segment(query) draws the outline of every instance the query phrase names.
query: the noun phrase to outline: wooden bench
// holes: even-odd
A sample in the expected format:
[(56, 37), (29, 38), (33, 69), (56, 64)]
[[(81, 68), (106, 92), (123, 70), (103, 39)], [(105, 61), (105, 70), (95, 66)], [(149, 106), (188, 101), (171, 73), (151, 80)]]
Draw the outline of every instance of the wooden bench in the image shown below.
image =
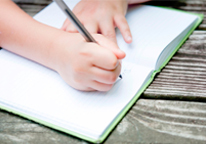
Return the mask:
[[(177, 144), (181, 143), (199, 143), (206, 143), (206, 61), (206, 20), (204, 19), (203, 23), (199, 26), (179, 50), (160, 74), (158, 74), (153, 82), (146, 90), (138, 101), (118, 125), (111, 134), (105, 141), (106, 144), (130, 144), (173, 143)], [(88, 143), (82, 140), (60, 132), (46, 127), (36, 123), (6, 112), (2, 110), (0, 113), (0, 144), (20, 144), (25, 143), (34, 144), (38, 143), (51, 144), (58, 143), (81, 144)], [(158, 5), (162, 5), (193, 12), (205, 14), (206, 12), (206, 0), (174, 0), (172, 1), (157, 1), (149, 2), (149, 4)], [(16, 3), (31, 16), (35, 15), (39, 11), (50, 3), (51, 3), (51, 0), (15, 0)]]

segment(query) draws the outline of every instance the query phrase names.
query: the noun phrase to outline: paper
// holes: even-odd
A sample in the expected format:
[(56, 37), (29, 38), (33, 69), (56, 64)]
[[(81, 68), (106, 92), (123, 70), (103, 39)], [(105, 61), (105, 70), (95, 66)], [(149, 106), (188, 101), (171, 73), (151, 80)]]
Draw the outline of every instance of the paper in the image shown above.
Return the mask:
[(44, 120), (51, 121), (56, 124), (73, 130), (74, 131), (82, 132), (87, 135), (91, 134), (100, 136), (102, 133), (116, 116), (131, 100), (147, 77), (151, 70), (146, 67), (127, 64), (124, 67), (124, 71), (122, 72), (123, 78), (122, 80), (118, 81), (110, 91), (105, 93), (101, 92), (83, 92), (75, 90), (65, 83), (57, 73), (49, 69), (38, 64), (13, 54), (3, 49), (0, 53), (0, 66), (5, 68), (0, 71), (0, 74), (5, 76), (1, 78), (0, 87), (1, 94), (0, 97), (0, 102), (6, 103), (15, 108), (27, 111), (30, 114), (35, 115), (39, 118)]
[[(117, 33), (118, 44), (121, 49), (126, 52), (127, 56), (126, 55), (125, 61), (126, 61), (141, 65), (145, 65), (154, 69), (155, 69), (156, 62), (159, 56), (165, 47), (171, 42), (191, 24), (197, 20), (197, 16), (179, 12), (157, 7), (151, 6), (139, 6), (139, 8), (134, 10), (135, 9), (130, 9), (126, 16), (133, 38), (133, 42), (129, 45), (125, 43), (119, 31)], [(173, 47), (176, 48), (176, 46)]]
[[(116, 119), (121, 120), (119, 116), (125, 108), (132, 104), (131, 102), (139, 90), (150, 80), (158, 58), (162, 51), (183, 31), (192, 23), (193, 23), (198, 16), (188, 15), (183, 13), (179, 13), (175, 11), (167, 10), (150, 6), (141, 6), (137, 9), (128, 13), (127, 19), (131, 29), (133, 37), (133, 43), (128, 45), (124, 41), (119, 31), (117, 31), (117, 40), (121, 49), (126, 52), (126, 57), (123, 61), (122, 73), (123, 79), (118, 81), (110, 91), (104, 93), (102, 92), (82, 92), (74, 89), (64, 82), (58, 73), (41, 65), (4, 50), (0, 50), (0, 76), (0, 106), (16, 113), (22, 113), (19, 115), (26, 115), (26, 117), (43, 123), (59, 130), (65, 129), (69, 130), (71, 134), (75, 135), (80, 134), (87, 137), (86, 139), (92, 138), (91, 142), (100, 139), (110, 127)], [(34, 17), (37, 20), (43, 23), (57, 28), (61, 27), (66, 17), (60, 9), (55, 3), (53, 3)], [(70, 6), (71, 10), (78, 1), (69, 0), (65, 2)], [(170, 54), (171, 50), (167, 52)]]

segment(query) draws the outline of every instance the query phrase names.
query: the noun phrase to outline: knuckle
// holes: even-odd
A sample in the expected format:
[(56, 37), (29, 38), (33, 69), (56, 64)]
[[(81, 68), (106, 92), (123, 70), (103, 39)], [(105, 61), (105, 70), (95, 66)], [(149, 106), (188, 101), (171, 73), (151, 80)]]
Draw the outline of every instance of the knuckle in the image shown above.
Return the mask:
[(108, 85), (106, 91), (108, 91), (113, 87), (112, 83), (111, 85)]
[(113, 86), (113, 84), (109, 84), (105, 86), (100, 90), (103, 91), (109, 91)]
[(125, 33), (130, 33), (130, 29), (128, 24), (126, 23), (123, 25), (122, 26), (123, 31), (127, 32)]
[(78, 66), (76, 68), (75, 66), (73, 70), (74, 72), (74, 76), (77, 77), (78, 77), (84, 73), (84, 69), (82, 67)]
[(73, 79), (75, 83), (79, 85), (80, 84), (82, 84), (82, 79), (80, 79), (80, 77), (76, 75), (76, 77), (75, 75)]
[(93, 58), (94, 57), (93, 53), (89, 52), (88, 49), (82, 49), (79, 54), (83, 57), (86, 58)]
[(117, 19), (119, 19), (119, 21), (123, 23), (127, 22), (125, 17), (121, 15), (119, 15), (118, 14)]
[(114, 83), (116, 80), (117, 77), (113, 72), (108, 78), (111, 83)]
[(98, 40), (106, 39), (105, 38), (105, 36), (101, 35), (103, 34), (96, 33), (98, 34), (92, 34), (98, 42)]
[(104, 16), (108, 13), (108, 9), (104, 8), (106, 7), (101, 7), (100, 6), (99, 11), (101, 17), (106, 17)]
[(111, 68), (113, 69), (117, 66), (117, 62), (118, 62), (116, 58), (113, 58), (111, 61)]
[(96, 50), (93, 50), (93, 46), (91, 46), (86, 49), (82, 49), (80, 53), (81, 58), (85, 65), (89, 65), (92, 64), (95, 60), (96, 62), (96, 56), (94, 51)]
[(76, 74), (74, 74), (73, 79), (76, 84), (80, 84), (82, 82), (78, 75)]
[(127, 21), (125, 17), (121, 16), (117, 16), (116, 19), (117, 22), (119, 27), (129, 27)]

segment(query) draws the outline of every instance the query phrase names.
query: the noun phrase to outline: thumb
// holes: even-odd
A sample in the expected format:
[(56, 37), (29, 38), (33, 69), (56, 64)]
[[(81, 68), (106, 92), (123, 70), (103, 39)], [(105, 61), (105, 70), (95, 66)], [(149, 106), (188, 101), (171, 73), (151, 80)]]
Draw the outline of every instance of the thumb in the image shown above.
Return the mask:
[(125, 52), (124, 52), (121, 50), (119, 48), (117, 44), (111, 40), (102, 35), (98, 34), (95, 34), (93, 35), (98, 44), (103, 47), (112, 51), (117, 58), (118, 59), (122, 59), (126, 56)]

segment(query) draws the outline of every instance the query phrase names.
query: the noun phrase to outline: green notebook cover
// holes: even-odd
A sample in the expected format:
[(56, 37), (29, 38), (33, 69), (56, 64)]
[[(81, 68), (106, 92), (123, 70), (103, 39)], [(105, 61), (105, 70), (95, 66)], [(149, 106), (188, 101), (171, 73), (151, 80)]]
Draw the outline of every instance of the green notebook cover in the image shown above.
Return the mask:
[(171, 54), (164, 62), (158, 70), (154, 71), (151, 77), (150, 78), (142, 88), (138, 92), (133, 98), (130, 102), (124, 109), (111, 124), (110, 126), (99, 139), (94, 139), (69, 130), (55, 125), (46, 121), (41, 120), (35, 117), (19, 112), (12, 108), (7, 108), (6, 106), (2, 105), (0, 105), (0, 108), (10, 112), (34, 121), (40, 123), (44, 125), (52, 128), (69, 134), (80, 138), (94, 143), (99, 143), (103, 142), (110, 133), (114, 128), (120, 121), (137, 100), (139, 97), (149, 85), (153, 80), (156, 74), (160, 72), (161, 70), (169, 61), (176, 52), (187, 39), (190, 35), (201, 22), (203, 19), (203, 15), (201, 14), (196, 14), (179, 10), (174, 9), (170, 8), (165, 8), (171, 10), (178, 11), (191, 14), (198, 16), (198, 20), (196, 23), (184, 38), (175, 49)]

